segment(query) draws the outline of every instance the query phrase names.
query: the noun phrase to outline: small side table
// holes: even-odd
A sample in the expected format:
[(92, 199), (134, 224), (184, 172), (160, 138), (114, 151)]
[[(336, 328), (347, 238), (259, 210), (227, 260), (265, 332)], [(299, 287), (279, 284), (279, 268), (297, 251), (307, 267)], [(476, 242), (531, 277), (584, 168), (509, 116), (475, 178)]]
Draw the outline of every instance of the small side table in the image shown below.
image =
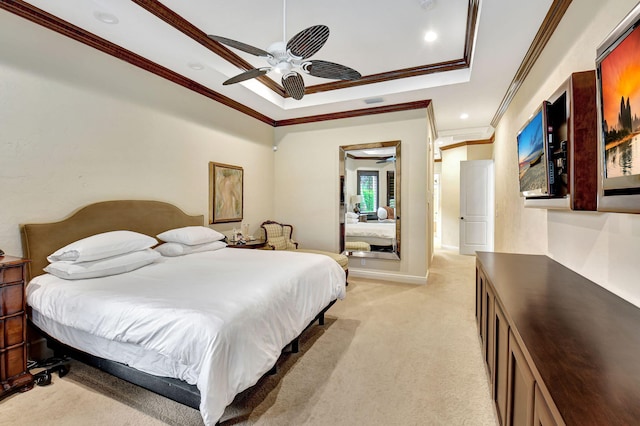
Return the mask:
[(257, 249), (262, 248), (266, 246), (266, 240), (259, 239), (246, 241), (246, 242), (242, 244), (234, 241), (227, 240), (227, 247), (232, 248), (253, 249)]

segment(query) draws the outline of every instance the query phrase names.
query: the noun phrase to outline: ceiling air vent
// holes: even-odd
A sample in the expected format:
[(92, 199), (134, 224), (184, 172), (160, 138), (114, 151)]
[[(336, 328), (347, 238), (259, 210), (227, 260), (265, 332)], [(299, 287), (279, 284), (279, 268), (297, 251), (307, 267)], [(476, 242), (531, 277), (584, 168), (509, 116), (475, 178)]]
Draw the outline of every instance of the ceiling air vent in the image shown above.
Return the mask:
[(371, 104), (380, 103), (384, 101), (384, 99), (379, 97), (377, 98), (372, 98), (366, 99), (363, 101), (367, 104)]

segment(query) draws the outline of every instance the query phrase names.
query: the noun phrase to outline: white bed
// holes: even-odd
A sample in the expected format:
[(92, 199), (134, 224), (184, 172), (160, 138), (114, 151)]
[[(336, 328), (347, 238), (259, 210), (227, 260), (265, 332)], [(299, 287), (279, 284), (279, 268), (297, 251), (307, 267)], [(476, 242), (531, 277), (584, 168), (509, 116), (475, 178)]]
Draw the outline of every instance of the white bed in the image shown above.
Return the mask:
[(372, 245), (383, 246), (395, 246), (396, 228), (395, 221), (387, 221), (383, 222), (377, 221), (373, 221), (369, 222), (345, 223), (345, 234), (347, 242), (366, 242)]
[(151, 264), (130, 272), (101, 278), (66, 280), (47, 274), (34, 277), (27, 286), (27, 302), (31, 309), (30, 320), (49, 336), (70, 347), (97, 357), (123, 364), (154, 376), (172, 377), (196, 386), (200, 392), (200, 410), (206, 426), (215, 424), (235, 395), (253, 385), (274, 366), (283, 348), (295, 339), (332, 302), (345, 296), (345, 273), (337, 263), (327, 256), (294, 252), (224, 248), (217, 250), (170, 258), (162, 257)]

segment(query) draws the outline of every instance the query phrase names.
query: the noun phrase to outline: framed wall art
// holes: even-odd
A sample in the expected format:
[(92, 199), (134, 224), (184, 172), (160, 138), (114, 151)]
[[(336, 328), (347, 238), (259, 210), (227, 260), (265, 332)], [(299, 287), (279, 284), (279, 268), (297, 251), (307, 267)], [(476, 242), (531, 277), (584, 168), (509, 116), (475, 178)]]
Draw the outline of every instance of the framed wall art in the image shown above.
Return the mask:
[(243, 220), (243, 168), (236, 166), (212, 162), (209, 162), (209, 223), (240, 222)]
[(601, 180), (599, 184), (598, 211), (640, 213), (640, 75), (638, 71), (640, 67), (640, 5), (637, 5), (612, 32), (597, 50), (597, 82), (599, 109), (599, 164)]

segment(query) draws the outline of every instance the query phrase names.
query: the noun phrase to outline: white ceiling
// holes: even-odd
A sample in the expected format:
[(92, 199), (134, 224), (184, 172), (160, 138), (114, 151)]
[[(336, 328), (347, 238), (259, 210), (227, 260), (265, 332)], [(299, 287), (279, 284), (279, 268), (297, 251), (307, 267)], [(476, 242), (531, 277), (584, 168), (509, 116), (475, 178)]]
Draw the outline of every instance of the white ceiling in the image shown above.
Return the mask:
[[(489, 138), (494, 131), (490, 124), (514, 76), (551, 5), (552, 0), (481, 0), (470, 66), (466, 68), (308, 94), (300, 101), (281, 96), (257, 80), (226, 86), (221, 82), (244, 71), (130, 0), (29, 0), (30, 4), (165, 67), (274, 120), (289, 119), (432, 99), (439, 136), (446, 143)], [(331, 32), (328, 41), (312, 59), (321, 59), (353, 67), (365, 76), (464, 58), (469, 0), (435, 0), (429, 9), (421, 6), (422, 0), (290, 0), (286, 4), (286, 40), (311, 25), (326, 24)], [(245, 0), (223, 1), (201, 0), (161, 0), (162, 4), (206, 34), (213, 34), (234, 39), (265, 50), (272, 42), (283, 40), (283, 0)], [(264, 59), (228, 48), (255, 67), (267, 66)], [(303, 75), (307, 87), (333, 81)], [(96, 18), (100, 14), (117, 17), (118, 24), (107, 24)], [(439, 37), (431, 44), (424, 41), (426, 31), (434, 31)], [(367, 104), (365, 99), (382, 98), (381, 103)], [(279, 84), (279, 76), (273, 72), (268, 75)], [(464, 112), (469, 118), (460, 118)]]

